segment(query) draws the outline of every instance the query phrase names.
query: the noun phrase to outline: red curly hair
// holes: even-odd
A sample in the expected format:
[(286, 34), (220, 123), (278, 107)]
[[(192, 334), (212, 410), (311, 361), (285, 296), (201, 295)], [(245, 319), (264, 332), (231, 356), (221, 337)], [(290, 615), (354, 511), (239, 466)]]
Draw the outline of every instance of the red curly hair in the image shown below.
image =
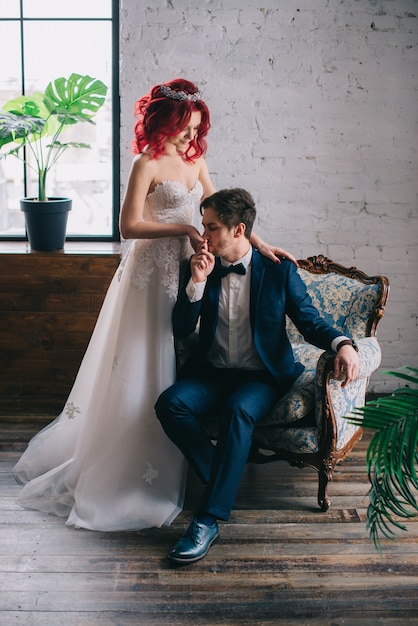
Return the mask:
[[(186, 126), (193, 111), (201, 111), (201, 121), (195, 138), (191, 143), (185, 155), (186, 161), (192, 162), (206, 153), (207, 145), (205, 139), (210, 127), (210, 115), (206, 104), (200, 99), (194, 100), (178, 100), (165, 96), (161, 91), (161, 84), (154, 86), (149, 93), (140, 98), (135, 104), (134, 112), (138, 120), (134, 127), (135, 138), (132, 143), (133, 154), (140, 154), (147, 145), (153, 158), (157, 159), (164, 154), (164, 144), (167, 138), (178, 135)], [(192, 95), (198, 93), (198, 88), (191, 82), (181, 78), (178, 78), (163, 84), (172, 90)]]

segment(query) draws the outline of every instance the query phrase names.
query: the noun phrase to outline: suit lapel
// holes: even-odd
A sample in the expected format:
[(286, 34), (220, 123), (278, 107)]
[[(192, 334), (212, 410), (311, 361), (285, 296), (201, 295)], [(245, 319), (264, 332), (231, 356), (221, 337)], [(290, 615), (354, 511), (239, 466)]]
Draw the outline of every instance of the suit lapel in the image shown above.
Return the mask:
[(208, 348), (212, 342), (218, 322), (219, 308), (219, 302), (221, 283), (221, 279), (220, 274), (217, 270), (220, 264), (220, 259), (217, 257), (215, 268), (208, 278), (206, 287), (205, 296), (202, 303), (201, 320), (201, 337), (206, 347)]
[(251, 263), (251, 274), (250, 297), (250, 321), (254, 336), (255, 328), (256, 314), (259, 295), (262, 285), (265, 269), (261, 259), (261, 255), (257, 250), (253, 249), (253, 253)]

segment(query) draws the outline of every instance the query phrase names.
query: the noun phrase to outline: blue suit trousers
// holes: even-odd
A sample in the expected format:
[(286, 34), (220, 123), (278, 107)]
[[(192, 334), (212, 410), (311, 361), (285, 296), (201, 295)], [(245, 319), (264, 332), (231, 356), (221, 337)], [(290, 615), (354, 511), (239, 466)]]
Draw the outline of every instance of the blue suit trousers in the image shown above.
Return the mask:
[[(197, 511), (211, 514), (220, 519), (228, 520), (249, 454), (255, 425), (270, 411), (282, 393), (272, 375), (266, 371), (255, 371), (240, 369), (221, 369), (205, 366), (196, 375), (178, 381), (161, 394), (155, 406), (157, 416), (169, 438), (176, 444), (205, 485), (203, 496)], [(216, 445), (210, 440), (203, 427), (204, 419), (210, 415), (217, 415), (219, 419), (219, 433)]]

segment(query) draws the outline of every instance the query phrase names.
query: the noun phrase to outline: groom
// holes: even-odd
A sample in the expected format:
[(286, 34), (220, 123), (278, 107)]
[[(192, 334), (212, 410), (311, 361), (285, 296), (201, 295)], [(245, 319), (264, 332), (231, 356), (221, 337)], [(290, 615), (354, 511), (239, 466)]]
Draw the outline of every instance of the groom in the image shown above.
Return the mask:
[[(174, 335), (180, 339), (192, 333), (200, 321), (199, 340), (196, 352), (181, 368), (178, 381), (161, 394), (156, 404), (156, 413), (167, 435), (179, 448), (205, 485), (205, 490), (189, 528), (167, 556), (176, 563), (191, 563), (203, 558), (219, 535), (217, 520), (228, 520), (248, 457), (255, 425), (266, 415), (302, 372), (302, 364), (295, 361), (284, 325), (287, 314), (309, 342), (325, 350), (332, 349), (336, 352), (334, 371), (336, 378), (344, 371), (344, 387), (358, 376), (357, 347), (354, 342), (326, 323), (314, 307), (294, 264), (287, 260), (275, 263), (260, 254), (249, 242), (256, 211), (251, 195), (243, 189), (231, 189), (217, 192), (203, 201), (201, 206), (204, 241), (192, 258), (173, 313)], [(202, 428), (202, 420), (211, 413), (219, 416), (219, 437), (215, 446)]]

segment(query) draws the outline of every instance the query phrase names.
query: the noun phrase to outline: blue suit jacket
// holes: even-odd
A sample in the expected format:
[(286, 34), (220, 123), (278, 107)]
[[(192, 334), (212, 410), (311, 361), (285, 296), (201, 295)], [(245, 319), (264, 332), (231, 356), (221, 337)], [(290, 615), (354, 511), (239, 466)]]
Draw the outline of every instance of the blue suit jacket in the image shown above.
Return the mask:
[[(272, 262), (254, 249), (251, 264), (250, 311), (250, 321), (254, 344), (260, 359), (277, 381), (280, 387), (289, 387), (305, 368), (301, 363), (294, 360), (293, 352), (286, 331), (286, 314), (291, 319), (307, 341), (325, 350), (330, 349), (332, 340), (342, 333), (328, 325), (320, 316), (310, 298), (294, 264), (286, 259), (279, 264)], [(202, 300), (191, 304), (185, 290), (191, 275), (190, 264), (187, 268), (173, 313), (173, 324), (175, 338), (183, 338), (194, 332), (200, 317), (199, 340), (197, 350), (186, 362), (179, 373), (180, 378), (195, 372), (204, 364), (217, 327), (220, 287), (221, 279), (216, 270), (220, 263), (219, 257), (213, 272), (209, 275)]]

